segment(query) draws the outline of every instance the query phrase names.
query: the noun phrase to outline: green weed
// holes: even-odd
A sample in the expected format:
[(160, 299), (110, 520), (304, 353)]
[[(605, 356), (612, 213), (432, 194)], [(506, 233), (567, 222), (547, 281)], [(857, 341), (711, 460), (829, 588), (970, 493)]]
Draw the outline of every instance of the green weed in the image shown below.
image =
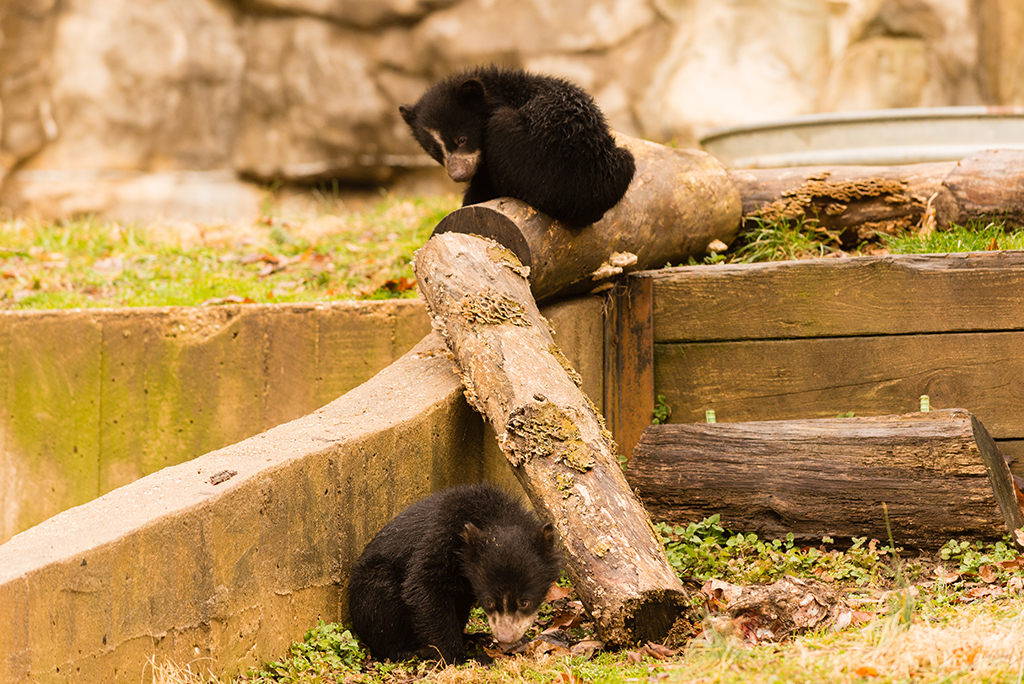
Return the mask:
[(319, 681), (321, 677), (330, 674), (335, 680), (339, 674), (360, 672), (366, 659), (366, 654), (350, 632), (338, 624), (320, 622), (318, 626), (306, 632), (303, 641), (292, 644), (288, 657), (282, 660), (268, 663), (264, 668), (250, 673), (237, 681), (259, 684)]
[(667, 423), (671, 415), (671, 408), (666, 402), (664, 395), (657, 395), (651, 423), (654, 425)]
[(664, 543), (669, 561), (681, 576), (703, 580), (726, 577), (731, 582), (743, 584), (775, 581), (785, 575), (864, 585), (892, 576), (891, 561), (898, 550), (863, 538), (854, 538), (849, 549), (829, 548), (834, 540), (825, 537), (820, 546), (797, 546), (792, 532), (783, 539), (766, 541), (751, 533), (734, 533), (721, 526), (719, 515), (713, 515), (697, 523), (691, 523), (684, 527), (660, 523), (656, 525)]

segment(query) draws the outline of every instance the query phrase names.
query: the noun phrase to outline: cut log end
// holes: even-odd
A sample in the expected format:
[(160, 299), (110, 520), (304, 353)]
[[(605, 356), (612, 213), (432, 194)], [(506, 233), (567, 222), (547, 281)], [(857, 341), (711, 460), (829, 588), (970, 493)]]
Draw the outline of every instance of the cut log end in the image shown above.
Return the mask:
[(617, 646), (624, 647), (650, 642), (662, 643), (672, 630), (678, 620), (693, 620), (692, 608), (686, 594), (680, 591), (663, 589), (646, 591), (639, 596), (628, 600), (619, 607), (617, 615), (613, 616), (602, 636), (606, 642)]

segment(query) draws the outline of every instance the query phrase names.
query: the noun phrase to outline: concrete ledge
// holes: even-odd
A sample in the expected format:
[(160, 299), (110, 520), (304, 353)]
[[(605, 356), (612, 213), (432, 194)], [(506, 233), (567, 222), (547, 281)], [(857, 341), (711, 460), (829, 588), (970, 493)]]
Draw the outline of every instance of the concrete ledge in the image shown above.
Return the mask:
[[(462, 396), (462, 387), (439, 339), (433, 334), (362, 386), (309, 415), (181, 465), (172, 466), (56, 516), (0, 545), (0, 679), (6, 683), (148, 681), (152, 674), (147, 662), (168, 660), (227, 675), (278, 657), (320, 617), (332, 622), (348, 615), (343, 596), (349, 568), (372, 535), (403, 506), (435, 490), (460, 482), (487, 479), (517, 488), (509, 467)], [(579, 368), (600, 369), (601, 301), (589, 299), (545, 310), (555, 329), (568, 331), (558, 343)], [(212, 485), (209, 477), (227, 469), (238, 473), (221, 484)], [(600, 375), (587, 381), (591, 396), (600, 397)]]

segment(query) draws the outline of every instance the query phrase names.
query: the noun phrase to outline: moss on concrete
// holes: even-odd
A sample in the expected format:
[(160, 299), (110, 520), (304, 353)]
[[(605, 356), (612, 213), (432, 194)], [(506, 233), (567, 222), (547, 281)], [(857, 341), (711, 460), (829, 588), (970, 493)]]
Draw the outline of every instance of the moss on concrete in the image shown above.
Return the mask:
[(0, 437), (3, 449), (0, 464), (8, 475), (0, 484), (0, 542), (54, 514), (166, 467), (186, 461), (312, 411), (372, 377), (429, 332), (429, 323), (421, 302), (389, 301), (273, 306), (178, 307), (16, 312), (0, 313)]
[[(496, 438), (461, 397), (462, 387), (439, 338), (433, 335), (368, 382), (312, 413), (191, 461), (162, 470), (56, 516), (0, 545), (0, 604), (11, 609), (0, 613), (0, 679), (5, 683), (72, 682), (87, 684), (144, 680), (149, 661), (201, 662), (221, 677), (279, 657), (318, 619), (344, 620), (347, 574), (364, 545), (396, 512), (430, 492), (461, 482), (486, 479), (517, 489), (511, 469), (495, 446)], [(586, 316), (601, 310), (587, 305), (575, 310), (564, 305), (559, 320), (570, 328), (586, 328)], [(588, 368), (603, 354), (600, 346), (567, 348), (572, 362)], [(239, 474), (215, 485), (209, 477), (227, 469)], [(133, 382), (141, 377), (122, 371), (117, 381)], [(234, 323), (222, 327), (234, 335)]]

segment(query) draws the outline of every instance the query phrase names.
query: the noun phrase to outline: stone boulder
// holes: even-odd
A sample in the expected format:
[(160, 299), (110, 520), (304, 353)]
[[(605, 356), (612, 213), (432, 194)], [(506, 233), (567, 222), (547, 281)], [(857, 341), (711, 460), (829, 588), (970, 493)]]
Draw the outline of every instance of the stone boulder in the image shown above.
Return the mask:
[[(63, 0), (0, 0), (0, 203), (16, 211), (34, 209), (46, 216), (78, 211), (116, 214), (128, 202), (133, 216), (165, 214), (179, 204), (204, 216), (257, 216), (263, 182), (307, 183), (327, 179), (366, 184), (391, 182), (410, 169), (438, 168), (414, 143), (397, 111), (397, 104), (415, 101), (432, 81), (464, 66), (495, 61), (569, 78), (592, 92), (615, 128), (634, 136), (691, 147), (710, 129), (820, 111), (938, 105), (1024, 105), (1024, 5), (1017, 0), (794, 0), (782, 4), (765, 0), (537, 0), (526, 3), (495, 3), (491, 0)], [(219, 190), (199, 192), (198, 179), (209, 177)]]

